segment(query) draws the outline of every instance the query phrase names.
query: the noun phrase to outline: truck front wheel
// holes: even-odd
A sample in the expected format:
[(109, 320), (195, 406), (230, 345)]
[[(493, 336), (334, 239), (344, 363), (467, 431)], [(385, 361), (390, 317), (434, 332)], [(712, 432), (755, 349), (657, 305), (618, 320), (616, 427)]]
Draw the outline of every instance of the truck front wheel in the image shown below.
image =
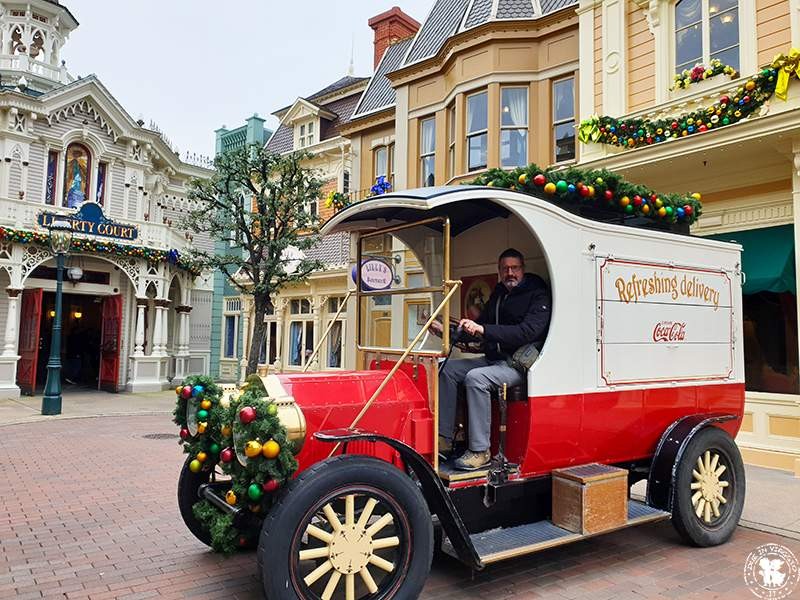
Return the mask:
[(209, 471), (201, 471), (197, 473), (192, 473), (189, 467), (192, 458), (190, 455), (186, 460), (181, 470), (178, 482), (178, 505), (180, 513), (187, 527), (199, 541), (209, 546), (211, 545), (211, 539), (210, 534), (195, 517), (192, 509), (194, 504), (199, 501), (198, 490), (202, 484), (208, 483), (211, 475)]
[(395, 598), (415, 598), (420, 594), (430, 568), (433, 545), (432, 524), (426, 501), (417, 487), (403, 472), (383, 461), (363, 456), (344, 455), (323, 461), (302, 473), (289, 487), (265, 520), (259, 541), (258, 562), (266, 597), (275, 600), (298, 598), (305, 600), (357, 600), (368, 597), (372, 600)]
[(709, 427), (700, 431), (691, 439), (678, 463), (673, 493), (673, 511), (672, 522), (679, 534), (689, 543), (702, 547), (718, 545), (727, 541), (733, 533), (739, 521), (743, 509), (745, 494), (745, 473), (740, 453), (735, 443), (725, 431), (715, 427)]

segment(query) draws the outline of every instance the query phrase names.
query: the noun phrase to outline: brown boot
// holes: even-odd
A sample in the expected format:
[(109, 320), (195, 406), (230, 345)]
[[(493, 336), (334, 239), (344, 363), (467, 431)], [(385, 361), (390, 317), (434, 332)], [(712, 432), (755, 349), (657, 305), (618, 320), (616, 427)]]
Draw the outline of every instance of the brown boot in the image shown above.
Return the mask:
[(441, 460), (448, 461), (453, 451), (452, 440), (446, 438), (442, 436), (439, 436), (438, 441), (438, 453)]
[(476, 470), (489, 466), (491, 459), (491, 454), (489, 449), (482, 452), (476, 452), (468, 450), (460, 457), (456, 460), (454, 465), (456, 469), (469, 471)]

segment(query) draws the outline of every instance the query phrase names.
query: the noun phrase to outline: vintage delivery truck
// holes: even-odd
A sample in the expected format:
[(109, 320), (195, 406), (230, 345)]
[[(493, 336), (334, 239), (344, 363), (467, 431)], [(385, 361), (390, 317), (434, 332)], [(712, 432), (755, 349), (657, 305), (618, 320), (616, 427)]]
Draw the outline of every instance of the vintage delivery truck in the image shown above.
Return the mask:
[[(188, 526), (198, 532), (185, 503), (203, 497), (237, 516), (239, 527), (259, 527), (258, 563), (268, 599), (415, 598), (423, 588), (435, 548), (474, 568), (634, 525), (670, 518), (685, 541), (698, 546), (720, 545), (732, 535), (741, 514), (746, 489), (742, 461), (734, 440), (743, 418), (744, 388), (740, 246), (667, 231), (591, 220), (571, 213), (539, 197), (488, 187), (461, 186), (415, 190), (378, 196), (342, 209), (325, 226), (324, 233), (351, 232), (356, 250), (355, 288), (347, 309), (357, 346), (358, 371), (265, 375), (266, 401), (274, 402), (296, 446), (299, 470), (287, 488), (275, 491), (268, 509), (254, 518), (222, 502), (227, 484), (209, 463), (197, 474), (184, 467), (179, 492)], [(429, 334), (432, 321), (465, 317), (485, 300), (497, 281), (497, 256), (510, 245), (524, 253), (527, 269), (547, 280), (552, 296), (551, 323), (540, 356), (525, 375), (525, 385), (497, 388), (492, 421), (493, 461), (487, 469), (460, 472), (438, 457), (438, 369), (452, 349), (452, 333), (446, 327), (441, 338)], [(630, 485), (647, 480), (646, 501), (630, 498)]]

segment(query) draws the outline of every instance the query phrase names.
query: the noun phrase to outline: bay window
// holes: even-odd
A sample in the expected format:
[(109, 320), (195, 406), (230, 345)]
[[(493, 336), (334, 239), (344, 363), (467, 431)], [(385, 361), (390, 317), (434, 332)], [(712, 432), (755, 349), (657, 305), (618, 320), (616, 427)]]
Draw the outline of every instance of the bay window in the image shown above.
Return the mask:
[(575, 159), (575, 111), (574, 88), (574, 76), (553, 82), (552, 87), (553, 107), (552, 111), (553, 123), (554, 163)]
[(486, 91), (467, 96), (467, 135), (468, 157), (468, 170), (471, 171), (486, 168), (488, 152), (488, 95)]
[(527, 165), (528, 103), (528, 87), (506, 87), (501, 90), (501, 132), (500, 139), (501, 167), (518, 167)]
[(436, 131), (435, 118), (431, 117), (422, 120), (420, 123), (420, 142), (421, 186), (426, 187), (435, 185), (435, 145)]

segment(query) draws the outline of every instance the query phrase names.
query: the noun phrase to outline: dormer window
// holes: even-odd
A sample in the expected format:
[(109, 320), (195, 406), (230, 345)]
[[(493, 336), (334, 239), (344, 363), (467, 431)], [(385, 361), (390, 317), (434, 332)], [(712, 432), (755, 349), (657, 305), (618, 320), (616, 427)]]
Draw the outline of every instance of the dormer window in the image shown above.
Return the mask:
[(304, 148), (313, 145), (315, 142), (315, 133), (314, 120), (306, 123), (299, 125), (299, 130), (298, 143), (300, 148)]

